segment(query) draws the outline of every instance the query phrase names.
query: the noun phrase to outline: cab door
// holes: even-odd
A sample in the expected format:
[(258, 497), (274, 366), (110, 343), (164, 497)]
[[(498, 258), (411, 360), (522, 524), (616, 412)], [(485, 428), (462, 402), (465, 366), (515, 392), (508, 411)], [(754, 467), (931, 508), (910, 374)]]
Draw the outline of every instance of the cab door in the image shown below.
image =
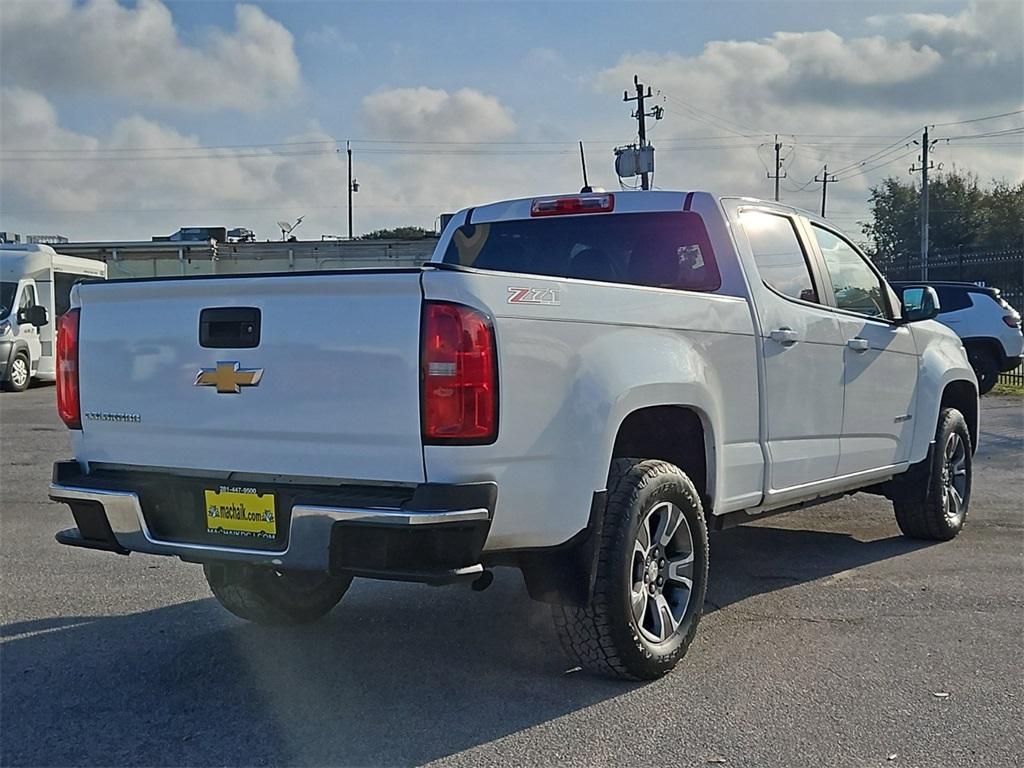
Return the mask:
[(918, 371), (918, 357), (910, 328), (894, 322), (892, 295), (886, 283), (866, 258), (843, 236), (819, 223), (809, 222), (809, 230), (822, 261), (837, 311), (844, 351), (844, 403), (838, 475), (844, 475), (887, 467), (907, 460), (913, 433)]
[(739, 216), (752, 259), (746, 268), (761, 329), (764, 367), (763, 410), (770, 467), (767, 494), (835, 477), (839, 460), (843, 410), (844, 345), (836, 313), (822, 303), (818, 274), (800, 236), (796, 219), (784, 211), (759, 207), (740, 209)]
[(16, 307), (17, 307), (15, 319), (18, 327), (18, 336), (27, 344), (30, 356), (30, 369), (33, 375), (36, 373), (41, 355), (41, 343), (38, 329), (24, 318), (23, 313), (37, 304), (37, 295), (34, 281), (22, 281)]

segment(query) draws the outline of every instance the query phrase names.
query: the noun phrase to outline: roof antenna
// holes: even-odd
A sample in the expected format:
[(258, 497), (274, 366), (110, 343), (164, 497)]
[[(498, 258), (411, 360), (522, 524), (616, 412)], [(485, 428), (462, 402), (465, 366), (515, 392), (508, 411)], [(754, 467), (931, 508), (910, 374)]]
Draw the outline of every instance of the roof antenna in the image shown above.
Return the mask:
[(583, 193), (590, 193), (594, 191), (592, 187), (590, 186), (587, 178), (587, 174), (584, 150), (583, 142), (580, 139), (579, 143), (583, 182), (583, 186), (580, 192)]

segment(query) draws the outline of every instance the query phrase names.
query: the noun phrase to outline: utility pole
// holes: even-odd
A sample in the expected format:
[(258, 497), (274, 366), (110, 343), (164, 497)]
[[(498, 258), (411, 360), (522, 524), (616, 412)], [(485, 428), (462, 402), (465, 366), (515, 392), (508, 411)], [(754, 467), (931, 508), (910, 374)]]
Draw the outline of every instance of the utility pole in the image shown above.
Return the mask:
[[(645, 93), (644, 86), (638, 81), (638, 75), (634, 75), (634, 83), (636, 90), (636, 97), (630, 97), (628, 92), (624, 92), (624, 102), (637, 101), (637, 109), (634, 115), (638, 122), (639, 148), (643, 149), (647, 145), (646, 132), (646, 117), (653, 117), (657, 120), (661, 118), (663, 111), (661, 107), (655, 107), (650, 114), (645, 111), (645, 99), (652, 98), (653, 94), (648, 85)], [(649, 172), (643, 171), (641, 175), (641, 189), (650, 190)]]
[(774, 200), (779, 202), (780, 196), (780, 179), (787, 178), (787, 174), (781, 171), (781, 154), (782, 145), (779, 141), (778, 134), (775, 134), (775, 141), (774, 145), (775, 155), (775, 174), (768, 173), (766, 178), (774, 179)]
[(822, 179), (815, 176), (814, 181), (822, 184), (821, 215), (824, 218), (826, 214), (826, 205), (827, 185), (838, 181), (835, 175), (829, 176), (827, 169), (827, 164), (823, 165)]
[(353, 238), (353, 228), (352, 199), (353, 191), (352, 164), (352, 152), (350, 142), (346, 141), (348, 168), (348, 238), (351, 242)]
[(928, 171), (935, 167), (929, 159), (929, 150), (935, 141), (929, 141), (928, 126), (924, 126), (921, 142), (922, 153), (919, 159), (921, 163), (919, 168), (911, 167), (911, 172), (921, 171), (922, 176), (920, 206), (920, 215), (921, 233), (920, 237), (921, 253), (921, 279), (928, 280), (929, 238), (929, 206)]

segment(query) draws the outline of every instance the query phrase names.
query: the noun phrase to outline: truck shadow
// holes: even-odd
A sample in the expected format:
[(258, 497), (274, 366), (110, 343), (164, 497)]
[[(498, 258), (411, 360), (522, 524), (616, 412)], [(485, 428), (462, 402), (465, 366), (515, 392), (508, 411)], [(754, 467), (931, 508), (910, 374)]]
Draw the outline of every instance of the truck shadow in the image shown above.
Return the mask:
[[(637, 697), (657, 703), (661, 686), (677, 684), (672, 677), (648, 686), (601, 680), (567, 668), (550, 625), (547, 608), (528, 599), (517, 572), (502, 569), (491, 589), (479, 596), (462, 587), (437, 590), (417, 585), (356, 582), (340, 606), (325, 621), (303, 629), (272, 629), (243, 624), (209, 598), (117, 617), (72, 617), (21, 622), (2, 627), (2, 764), (403, 765), (423, 763), (479, 745), (611, 699)], [(713, 535), (713, 569), (707, 611), (722, 610), (749, 597), (911, 552), (920, 546), (895, 537), (866, 543), (841, 533), (749, 526)], [(703, 632), (726, 632), (722, 625), (711, 623)], [(685, 676), (692, 659), (673, 677)]]

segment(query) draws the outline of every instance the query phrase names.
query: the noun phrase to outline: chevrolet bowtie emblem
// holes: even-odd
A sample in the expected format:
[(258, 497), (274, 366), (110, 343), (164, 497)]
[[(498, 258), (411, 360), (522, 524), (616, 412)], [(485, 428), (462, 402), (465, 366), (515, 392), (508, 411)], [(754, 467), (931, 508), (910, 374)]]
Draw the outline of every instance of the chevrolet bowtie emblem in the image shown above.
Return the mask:
[(241, 369), (237, 361), (218, 361), (216, 368), (203, 368), (198, 371), (194, 384), (196, 386), (215, 386), (218, 393), (240, 393), (240, 388), (244, 386), (257, 386), (263, 374), (263, 369)]

